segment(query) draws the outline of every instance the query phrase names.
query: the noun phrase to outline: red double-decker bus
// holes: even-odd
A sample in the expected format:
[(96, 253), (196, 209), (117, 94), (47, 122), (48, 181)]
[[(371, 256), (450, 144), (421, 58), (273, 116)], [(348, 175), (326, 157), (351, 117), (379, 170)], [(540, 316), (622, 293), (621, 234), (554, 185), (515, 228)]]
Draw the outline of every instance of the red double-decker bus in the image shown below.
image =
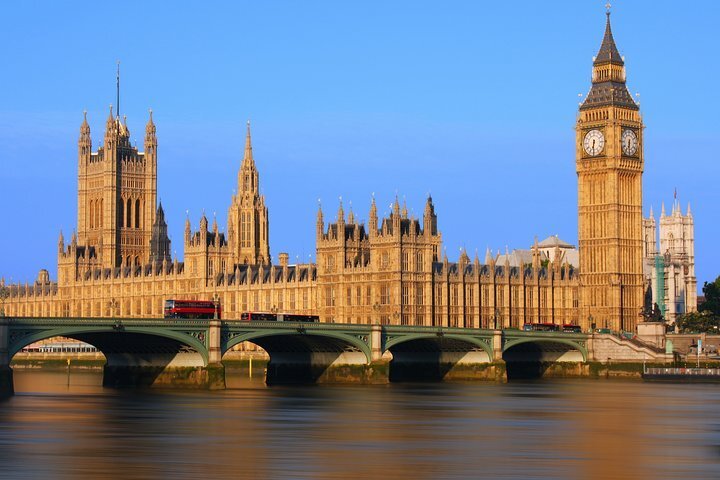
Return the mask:
[(219, 303), (215, 304), (213, 301), (191, 300), (180, 300), (170, 299), (165, 301), (164, 312), (164, 318), (208, 319), (215, 318), (215, 314), (217, 311), (217, 318), (221, 319), (221, 307)]

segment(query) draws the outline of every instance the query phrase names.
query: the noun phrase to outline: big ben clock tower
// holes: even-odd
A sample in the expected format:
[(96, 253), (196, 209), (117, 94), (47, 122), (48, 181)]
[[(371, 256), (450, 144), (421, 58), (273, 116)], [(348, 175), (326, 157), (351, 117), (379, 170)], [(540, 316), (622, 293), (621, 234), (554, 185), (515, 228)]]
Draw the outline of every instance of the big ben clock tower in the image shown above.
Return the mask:
[(609, 328), (613, 330), (634, 331), (643, 305), (642, 234), (643, 126), (639, 108), (627, 90), (624, 60), (620, 55), (613, 39), (608, 11), (605, 33), (600, 49), (593, 63), (591, 90), (580, 107), (576, 128), (576, 169), (578, 177), (578, 234), (580, 257), (580, 319), (589, 328), (593, 322), (599, 328)]

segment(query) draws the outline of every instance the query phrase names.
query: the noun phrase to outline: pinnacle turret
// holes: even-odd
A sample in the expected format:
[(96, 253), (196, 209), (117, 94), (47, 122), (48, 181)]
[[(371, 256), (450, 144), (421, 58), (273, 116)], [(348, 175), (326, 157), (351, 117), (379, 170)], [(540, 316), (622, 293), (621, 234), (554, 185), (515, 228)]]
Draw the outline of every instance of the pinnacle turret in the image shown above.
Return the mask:
[(146, 127), (145, 142), (146, 146), (149, 145), (157, 145), (156, 134), (156, 127), (153, 121), (153, 112), (151, 108), (149, 111), (149, 118)]
[(377, 232), (378, 223), (378, 219), (377, 208), (374, 195), (372, 197), (369, 215), (369, 231), (370, 235), (375, 235)]
[(86, 135), (88, 139), (90, 135), (90, 127), (87, 121), (87, 110), (83, 111), (83, 121), (80, 128), (81, 139), (85, 137)]
[(340, 198), (339, 203), (339, 205), (337, 215), (337, 223), (343, 223), (345, 222), (344, 213), (342, 202), (342, 198)]
[(78, 146), (80, 159), (84, 159), (86, 161), (90, 160), (91, 146), (91, 138), (90, 127), (87, 121), (87, 111), (83, 111), (83, 121), (80, 128), (80, 134), (78, 142)]
[(318, 208), (316, 224), (316, 232), (318, 237), (323, 234), (324, 228), (324, 220), (321, 203), (318, 200)]

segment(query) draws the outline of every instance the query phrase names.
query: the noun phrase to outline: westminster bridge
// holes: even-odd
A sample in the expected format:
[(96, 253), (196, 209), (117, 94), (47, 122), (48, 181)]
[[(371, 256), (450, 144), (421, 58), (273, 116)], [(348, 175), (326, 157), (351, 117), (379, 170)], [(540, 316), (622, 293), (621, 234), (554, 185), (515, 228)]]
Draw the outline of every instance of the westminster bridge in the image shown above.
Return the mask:
[(12, 391), (12, 373), (10, 362), (14, 355), (32, 343), (57, 336), (72, 338), (93, 345), (105, 355), (104, 382), (106, 386), (144, 386), (153, 385), (202, 388), (225, 388), (223, 355), (242, 342), (251, 342), (263, 348), (271, 357), (267, 367), (267, 383), (317, 382), (324, 383), (384, 383), (409, 379), (485, 379), (501, 381), (522, 375), (539, 376), (552, 364), (579, 365), (605, 360), (594, 353), (593, 345), (599, 345), (597, 335), (576, 333), (413, 326), (282, 322), (246, 322), (227, 320), (92, 318), (53, 318), (1, 317), (0, 322), (0, 370), (5, 387)]

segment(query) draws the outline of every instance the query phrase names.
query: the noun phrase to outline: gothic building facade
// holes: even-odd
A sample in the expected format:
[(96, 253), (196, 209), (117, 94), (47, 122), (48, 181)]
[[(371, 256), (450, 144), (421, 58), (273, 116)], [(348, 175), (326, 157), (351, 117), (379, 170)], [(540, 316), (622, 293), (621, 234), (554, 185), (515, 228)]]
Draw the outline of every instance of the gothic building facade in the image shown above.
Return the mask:
[[(6, 314), (20, 316), (161, 317), (166, 298), (216, 299), (222, 303), (224, 318), (237, 320), (244, 311), (270, 311), (319, 315), (324, 322), (367, 323), (494, 328), (521, 328), (524, 323), (548, 322), (581, 325), (585, 330), (593, 324), (619, 330), (633, 330), (640, 317), (646, 280), (643, 274), (644, 225), (642, 217), (643, 125), (638, 106), (625, 87), (625, 64), (615, 45), (608, 16), (605, 35), (594, 63), (591, 89), (580, 108), (576, 128), (576, 168), (578, 180), (579, 261), (572, 246), (552, 237), (517, 255), (486, 255), (483, 261), (464, 252), (453, 263), (442, 253), (442, 237), (433, 199), (428, 197), (421, 219), (412, 217), (396, 200), (389, 217), (379, 218), (374, 198), (370, 205), (368, 224), (359, 223), (352, 211), (346, 214), (341, 203), (334, 218), (326, 223), (322, 209), (318, 211), (316, 227), (316, 263), (289, 264), (287, 254), (280, 253), (277, 264), (270, 257), (268, 210), (259, 189), (259, 174), (253, 156), (249, 123), (243, 157), (238, 172), (237, 193), (231, 197), (226, 233), (203, 215), (196, 231), (186, 219), (183, 262), (171, 258), (164, 210), (157, 202), (157, 138), (151, 113), (145, 132), (144, 153), (131, 146), (127, 123), (109, 113), (103, 144), (93, 153), (87, 119), (80, 127), (78, 182), (78, 226), (68, 245), (61, 234), (58, 246), (58, 281), (52, 283), (44, 270), (33, 285), (10, 285), (4, 304)], [(679, 237), (687, 238), (687, 229), (668, 234), (671, 256)], [(696, 288), (686, 282), (684, 292)]]
[(651, 208), (649, 217), (643, 219), (643, 231), (644, 271), (647, 303), (657, 304), (662, 315), (668, 323), (674, 323), (678, 315), (697, 310), (697, 280), (695, 276), (694, 235), (694, 221), (688, 204), (686, 215), (682, 214), (679, 202), (674, 198), (670, 215), (667, 215), (663, 203), (659, 220), (659, 229)]

